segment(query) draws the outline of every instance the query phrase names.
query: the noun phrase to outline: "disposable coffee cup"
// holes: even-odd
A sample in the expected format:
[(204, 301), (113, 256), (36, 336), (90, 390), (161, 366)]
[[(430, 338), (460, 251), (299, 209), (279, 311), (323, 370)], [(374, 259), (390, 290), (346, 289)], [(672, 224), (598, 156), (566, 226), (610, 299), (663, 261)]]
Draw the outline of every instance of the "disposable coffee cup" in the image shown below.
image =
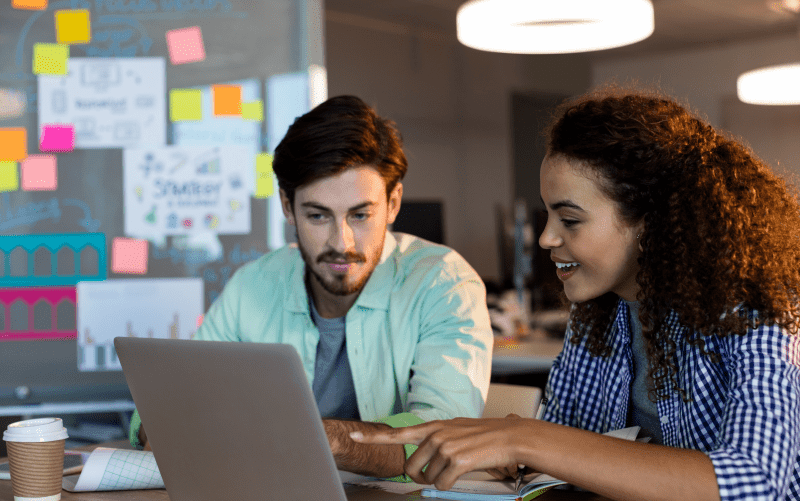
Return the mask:
[(61, 499), (64, 448), (65, 440), (68, 436), (61, 419), (52, 417), (21, 421), (10, 424), (3, 434), (3, 438), (7, 446), (14, 501), (56, 501)]

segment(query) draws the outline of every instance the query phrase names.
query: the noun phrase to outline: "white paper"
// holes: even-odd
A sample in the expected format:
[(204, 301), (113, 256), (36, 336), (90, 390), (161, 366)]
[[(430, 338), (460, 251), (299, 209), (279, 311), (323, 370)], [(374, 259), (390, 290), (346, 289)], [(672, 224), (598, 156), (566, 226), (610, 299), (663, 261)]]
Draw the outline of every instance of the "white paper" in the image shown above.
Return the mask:
[(209, 231), (219, 234), (248, 234), (251, 228), (250, 185), (245, 181), (254, 176), (255, 157), (250, 148), (238, 146), (187, 147), (169, 146), (168, 147), (127, 149), (123, 152), (125, 225), (125, 234), (132, 237), (147, 239), (170, 235), (182, 235)]
[(72, 492), (103, 491), (164, 488), (164, 483), (153, 455), (151, 451), (126, 450), (105, 448), (96, 448), (90, 455), (80, 475), (65, 476), (62, 481), (62, 488)]
[(77, 287), (78, 369), (82, 371), (122, 370), (113, 345), (113, 339), (119, 336), (157, 338), (190, 339), (196, 330), (198, 318), (203, 312), (203, 281), (199, 278), (154, 278), (150, 279), (118, 279), (78, 282)]
[[(182, 121), (174, 122), (172, 126), (172, 144), (179, 146), (207, 147), (213, 145), (224, 145), (241, 146), (249, 148), (253, 157), (261, 151), (261, 134), (262, 122), (245, 120), (238, 116), (213, 116), (213, 109), (211, 86), (193, 87), (201, 90), (202, 114), (202, 120), (196, 121)], [(237, 85), (241, 87), (242, 97), (242, 102), (261, 100), (261, 82), (256, 79), (244, 80), (224, 83), (228, 85)], [(251, 175), (245, 176), (244, 181), (248, 187), (248, 191), (251, 195), (255, 189), (255, 174), (253, 170)]]
[(75, 148), (116, 148), (166, 144), (166, 104), (165, 63), (163, 58), (69, 58), (67, 75), (38, 75), (38, 100), (39, 124), (75, 124)]

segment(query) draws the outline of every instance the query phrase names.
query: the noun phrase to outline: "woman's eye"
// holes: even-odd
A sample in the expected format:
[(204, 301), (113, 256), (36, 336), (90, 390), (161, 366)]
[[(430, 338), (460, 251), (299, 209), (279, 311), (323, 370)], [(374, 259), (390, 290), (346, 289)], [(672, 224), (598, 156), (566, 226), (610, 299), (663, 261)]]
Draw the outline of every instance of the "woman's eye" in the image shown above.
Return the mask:
[(562, 224), (567, 228), (570, 228), (579, 223), (580, 222), (576, 220), (566, 219), (561, 219)]

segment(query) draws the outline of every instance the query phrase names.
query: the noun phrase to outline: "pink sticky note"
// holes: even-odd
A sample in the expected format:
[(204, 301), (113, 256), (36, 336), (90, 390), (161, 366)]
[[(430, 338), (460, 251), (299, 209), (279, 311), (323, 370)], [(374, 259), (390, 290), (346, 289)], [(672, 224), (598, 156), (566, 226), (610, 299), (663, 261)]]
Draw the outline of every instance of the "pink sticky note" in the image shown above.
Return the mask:
[(203, 39), (200, 27), (195, 26), (181, 29), (172, 30), (166, 31), (166, 40), (171, 62), (174, 65), (202, 61), (206, 58), (204, 47)]
[(112, 272), (116, 273), (137, 274), (146, 274), (148, 263), (148, 241), (121, 237), (114, 237), (112, 244)]
[(49, 191), (57, 189), (57, 158), (53, 155), (31, 155), (20, 162), (21, 180), (21, 188), (25, 191)]
[(75, 129), (73, 124), (43, 124), (40, 144), (40, 150), (54, 152), (68, 152), (73, 151), (75, 140)]

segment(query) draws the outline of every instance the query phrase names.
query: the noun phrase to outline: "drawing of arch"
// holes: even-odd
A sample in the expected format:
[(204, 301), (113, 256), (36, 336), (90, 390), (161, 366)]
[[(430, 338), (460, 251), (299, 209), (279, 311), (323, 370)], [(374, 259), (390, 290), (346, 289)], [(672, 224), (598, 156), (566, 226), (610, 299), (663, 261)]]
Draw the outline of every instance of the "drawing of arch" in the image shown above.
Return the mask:
[(29, 330), (28, 319), (28, 305), (23, 301), (18, 299), (10, 305), (9, 312), (9, 331), (20, 331), (24, 332)]
[(50, 331), (53, 329), (52, 320), (52, 305), (44, 299), (41, 299), (36, 302), (33, 308), (33, 330), (38, 331)]
[(76, 323), (76, 308), (75, 304), (67, 299), (63, 299), (57, 304), (56, 317), (56, 331), (76, 331), (77, 328)]
[(52, 255), (49, 249), (43, 246), (35, 250), (33, 258), (34, 260), (34, 270), (33, 272), (34, 276), (52, 276)]
[(99, 267), (98, 263), (99, 259), (97, 250), (90, 246), (85, 246), (80, 253), (80, 276), (97, 276)]
[(67, 246), (63, 246), (58, 251), (56, 257), (56, 274), (60, 276), (75, 276), (75, 253), (71, 247)]
[(12, 276), (21, 277), (28, 276), (28, 255), (25, 249), (21, 247), (18, 247), (11, 251), (9, 265), (9, 275)]

